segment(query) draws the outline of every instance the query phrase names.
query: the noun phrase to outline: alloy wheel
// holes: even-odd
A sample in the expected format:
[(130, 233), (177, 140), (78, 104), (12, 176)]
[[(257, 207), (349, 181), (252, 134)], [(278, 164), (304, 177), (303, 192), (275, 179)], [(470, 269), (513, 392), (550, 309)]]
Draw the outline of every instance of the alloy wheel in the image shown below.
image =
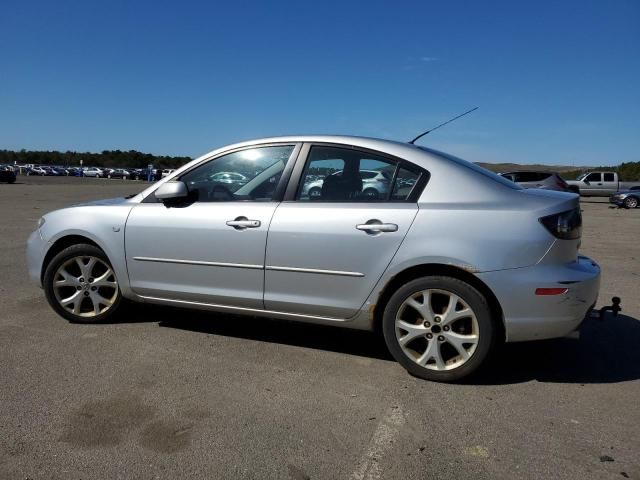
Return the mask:
[(93, 256), (75, 256), (64, 262), (57, 270), (53, 278), (53, 289), (55, 297), (61, 307), (71, 314), (83, 317), (94, 317), (102, 314), (111, 308), (116, 301), (119, 293), (118, 284), (114, 273), (111, 267), (101, 259)]
[(438, 289), (429, 289), (414, 293), (405, 300), (397, 311), (395, 322), (395, 332), (398, 343), (406, 356), (422, 367), (438, 371), (450, 370), (459, 367), (468, 361), (475, 352), (479, 339), (479, 330), (478, 321), (475, 314), (468, 304), (459, 296), (449, 291)]

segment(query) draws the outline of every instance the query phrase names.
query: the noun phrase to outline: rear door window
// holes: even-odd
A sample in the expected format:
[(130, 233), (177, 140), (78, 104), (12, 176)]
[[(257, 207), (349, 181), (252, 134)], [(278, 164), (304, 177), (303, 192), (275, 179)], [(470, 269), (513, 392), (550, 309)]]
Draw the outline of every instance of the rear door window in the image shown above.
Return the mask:
[(355, 149), (316, 145), (312, 147), (306, 162), (296, 197), (297, 201), (358, 202), (408, 201), (415, 190), (415, 185), (424, 173), (417, 166), (415, 171), (409, 166), (402, 165), (398, 160), (368, 152)]

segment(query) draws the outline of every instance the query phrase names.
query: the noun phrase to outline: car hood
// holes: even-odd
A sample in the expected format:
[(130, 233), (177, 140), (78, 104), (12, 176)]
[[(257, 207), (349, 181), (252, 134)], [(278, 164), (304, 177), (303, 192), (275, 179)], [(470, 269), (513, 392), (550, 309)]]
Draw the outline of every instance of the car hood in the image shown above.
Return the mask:
[(131, 197), (118, 197), (98, 200), (77, 204), (71, 205), (71, 207), (97, 206), (105, 206), (120, 205), (124, 204), (131, 203), (131, 198), (136, 196), (134, 195)]

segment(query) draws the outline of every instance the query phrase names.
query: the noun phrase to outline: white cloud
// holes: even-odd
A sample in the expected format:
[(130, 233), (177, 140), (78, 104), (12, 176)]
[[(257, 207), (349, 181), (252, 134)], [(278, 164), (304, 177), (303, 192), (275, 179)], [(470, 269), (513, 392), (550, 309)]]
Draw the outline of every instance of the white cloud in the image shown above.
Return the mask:
[(424, 57), (421, 57), (421, 61), (426, 62), (431, 62), (436, 61), (439, 59), (436, 57), (426, 56), (422, 56)]

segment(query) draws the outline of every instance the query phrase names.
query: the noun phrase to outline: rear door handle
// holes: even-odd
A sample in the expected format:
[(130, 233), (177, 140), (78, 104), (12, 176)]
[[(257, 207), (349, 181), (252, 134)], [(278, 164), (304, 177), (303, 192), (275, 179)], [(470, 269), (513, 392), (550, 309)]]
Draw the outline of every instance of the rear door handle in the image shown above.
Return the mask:
[(261, 222), (258, 220), (252, 220), (245, 217), (237, 217), (236, 219), (227, 221), (226, 225), (234, 228), (238, 230), (249, 228), (257, 228), (261, 226)]
[(360, 224), (356, 225), (356, 229), (370, 233), (390, 232), (394, 232), (398, 230), (398, 225), (391, 223), (383, 223), (378, 220), (370, 220), (364, 224)]

